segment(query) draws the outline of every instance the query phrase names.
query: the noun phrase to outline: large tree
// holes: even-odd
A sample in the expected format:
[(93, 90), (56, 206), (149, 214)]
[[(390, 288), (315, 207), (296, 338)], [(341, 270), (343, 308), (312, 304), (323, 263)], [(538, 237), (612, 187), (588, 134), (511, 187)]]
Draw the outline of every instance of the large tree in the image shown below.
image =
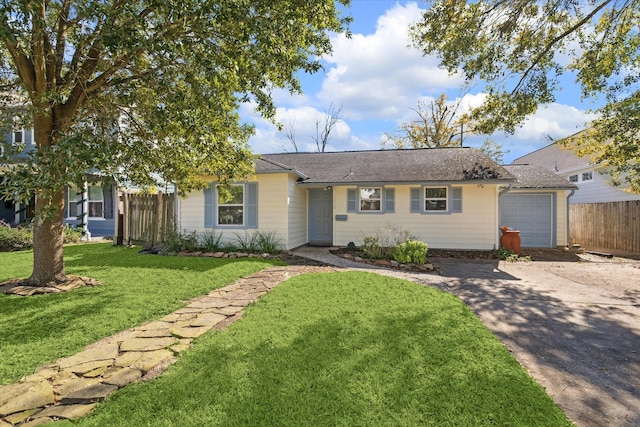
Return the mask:
[(249, 174), (253, 160), (246, 141), (253, 127), (240, 123), (237, 112), (240, 102), (252, 101), (265, 117), (273, 118), (272, 88), (282, 87), (299, 92), (298, 71), (315, 72), (320, 68), (319, 57), (331, 51), (328, 31), (342, 31), (348, 20), (341, 18), (335, 0), (48, 0), (18, 1), (0, 0), (0, 47), (2, 54), (0, 77), (7, 111), (27, 111), (19, 119), (22, 126), (33, 126), (36, 148), (28, 162), (14, 167), (4, 183), (4, 194), (23, 201), (35, 194), (34, 267), (29, 282), (35, 285), (66, 280), (62, 248), (62, 229), (65, 185), (81, 184), (86, 171), (97, 169), (106, 175), (144, 185), (152, 182), (154, 171), (184, 190), (197, 186), (196, 176), (203, 174), (217, 175), (223, 181)]
[(459, 100), (455, 103), (448, 102), (446, 94), (441, 94), (438, 98), (430, 101), (420, 100), (416, 108), (411, 110), (418, 116), (414, 120), (402, 123), (395, 134), (386, 134), (382, 146), (391, 145), (397, 148), (427, 148), (461, 146), (462, 142), (464, 125), (466, 124), (466, 116), (457, 114), (460, 104)]
[(582, 89), (581, 97), (604, 98), (604, 106), (598, 109), (599, 118), (592, 122), (588, 138), (573, 139), (579, 154), (593, 154), (595, 161), (610, 166), (618, 182), (627, 181), (636, 192), (640, 192), (640, 118), (640, 0), (542, 0), (481, 0), (477, 1), (437, 0), (425, 11), (420, 22), (412, 27), (413, 42), (427, 54), (437, 54), (446, 70), (462, 73), (468, 82), (484, 81), (487, 97), (484, 103), (472, 113), (479, 132), (489, 133), (499, 129), (511, 132), (541, 104), (553, 103), (557, 91), (561, 89), (560, 76), (573, 75)]

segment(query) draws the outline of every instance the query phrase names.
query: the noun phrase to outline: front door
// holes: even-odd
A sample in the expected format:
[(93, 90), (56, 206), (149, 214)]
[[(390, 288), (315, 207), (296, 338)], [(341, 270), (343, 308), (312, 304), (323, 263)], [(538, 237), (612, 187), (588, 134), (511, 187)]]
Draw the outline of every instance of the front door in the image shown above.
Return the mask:
[(331, 246), (333, 242), (333, 223), (332, 219), (333, 209), (333, 192), (331, 188), (325, 189), (319, 188), (317, 189), (309, 189), (308, 197), (309, 197), (309, 215), (308, 219), (309, 225), (309, 245), (322, 246)]

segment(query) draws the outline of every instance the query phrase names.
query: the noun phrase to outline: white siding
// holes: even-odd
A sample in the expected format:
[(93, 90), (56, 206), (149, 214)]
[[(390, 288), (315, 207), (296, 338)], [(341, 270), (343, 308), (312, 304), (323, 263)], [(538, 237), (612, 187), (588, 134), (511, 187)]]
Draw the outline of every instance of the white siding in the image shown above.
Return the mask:
[(419, 186), (398, 185), (385, 188), (395, 188), (395, 213), (383, 214), (360, 214), (347, 211), (347, 187), (334, 187), (334, 215), (348, 214), (347, 221), (334, 221), (334, 244), (343, 246), (352, 241), (357, 245), (361, 245), (365, 236), (373, 236), (390, 229), (404, 230), (417, 239), (425, 242), (431, 248), (456, 249), (481, 249), (488, 250), (496, 248), (498, 241), (497, 206), (497, 189), (495, 185), (455, 185), (462, 188), (462, 213), (442, 214), (410, 213), (410, 188)]
[(297, 177), (291, 174), (288, 179), (288, 238), (286, 244), (286, 249), (292, 249), (303, 245), (308, 242), (308, 231), (307, 226), (308, 222), (307, 205), (307, 190), (296, 184)]
[(263, 231), (275, 232), (284, 244), (286, 240), (288, 215), (287, 204), (287, 174), (266, 174), (257, 176), (258, 184), (258, 228)]
[(570, 193), (570, 191), (556, 191), (557, 196), (556, 217), (556, 222), (557, 226), (556, 233), (556, 240), (557, 246), (568, 246), (569, 243), (568, 238), (568, 214), (567, 197)]
[(258, 191), (258, 229), (240, 229), (204, 228), (204, 190), (197, 190), (180, 199), (178, 203), (178, 226), (181, 231), (202, 233), (214, 231), (223, 235), (223, 241), (229, 242), (234, 240), (236, 234), (244, 235), (245, 231), (251, 233), (258, 230), (266, 232), (274, 232), (284, 246), (289, 247), (287, 239), (287, 231), (288, 211), (287, 204), (288, 178), (287, 174), (275, 174), (271, 175), (257, 175)]
[(204, 224), (204, 192), (201, 190), (191, 191), (185, 198), (180, 198), (178, 202), (178, 227), (181, 231), (185, 230), (201, 232), (205, 231)]
[(590, 169), (584, 169), (565, 174), (567, 178), (570, 175), (577, 175), (581, 177), (583, 172), (593, 171), (593, 181), (577, 181), (578, 189), (574, 195), (570, 199), (570, 204), (610, 202), (636, 200), (640, 200), (640, 195), (636, 195), (626, 192), (623, 187), (615, 187), (610, 184), (610, 177), (601, 171)]

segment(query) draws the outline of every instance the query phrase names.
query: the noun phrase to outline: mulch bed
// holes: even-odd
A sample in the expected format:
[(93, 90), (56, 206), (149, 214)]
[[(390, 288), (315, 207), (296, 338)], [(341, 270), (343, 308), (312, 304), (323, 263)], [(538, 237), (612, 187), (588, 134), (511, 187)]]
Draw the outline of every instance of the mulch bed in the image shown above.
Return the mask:
[[(443, 249), (428, 249), (427, 256), (427, 262), (433, 258), (442, 258), (476, 260), (497, 260), (496, 250), (465, 250)], [(580, 259), (577, 255), (579, 251), (573, 250), (566, 251), (562, 249), (551, 248), (549, 249), (523, 248), (520, 253), (520, 257), (530, 257), (531, 261), (567, 261), (571, 262), (580, 261)], [(339, 257), (347, 253), (365, 258), (359, 248), (338, 248), (330, 251)]]
[[(496, 251), (468, 250), (458, 250), (436, 249), (428, 249), (427, 256), (428, 254), (427, 263), (430, 258), (449, 258), (472, 259), (479, 259), (483, 260), (490, 259), (496, 259)], [(334, 255), (341, 256), (348, 254), (361, 257), (366, 258), (363, 252), (358, 248), (339, 248), (330, 250)]]

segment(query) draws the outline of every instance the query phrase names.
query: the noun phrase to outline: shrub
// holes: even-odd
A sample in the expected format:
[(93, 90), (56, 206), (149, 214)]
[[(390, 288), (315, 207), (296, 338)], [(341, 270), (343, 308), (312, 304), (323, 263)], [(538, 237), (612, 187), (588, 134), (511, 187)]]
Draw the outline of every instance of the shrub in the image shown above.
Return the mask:
[(201, 240), (201, 245), (203, 250), (207, 252), (216, 252), (220, 251), (224, 248), (224, 244), (222, 242), (222, 234), (214, 231), (207, 231), (202, 235)]
[(379, 238), (376, 236), (368, 236), (363, 239), (363, 244), (361, 247), (362, 252), (365, 257), (373, 259), (379, 259), (383, 257), (383, 248), (379, 244)]
[(169, 252), (196, 251), (199, 246), (196, 231), (190, 232), (184, 231), (185, 232), (175, 231), (166, 232), (161, 246), (165, 252)]
[(23, 228), (21, 227), (15, 228), (0, 226), (0, 251), (6, 252), (11, 251), (17, 251), (31, 249), (33, 245), (33, 231), (29, 228)]
[(63, 244), (74, 243), (79, 243), (82, 239), (82, 232), (79, 228), (72, 227), (67, 224), (63, 230)]
[(393, 256), (395, 261), (402, 263), (417, 263), (422, 264), (426, 262), (427, 250), (427, 244), (421, 241), (408, 239), (396, 247)]
[(261, 253), (276, 254), (280, 252), (282, 248), (281, 241), (277, 236), (275, 232), (265, 231), (259, 231), (256, 233), (257, 241), (257, 245)]
[(496, 250), (496, 255), (498, 259), (507, 261), (508, 262), (516, 262), (520, 261), (525, 262), (531, 262), (531, 256), (520, 256), (511, 250), (501, 247)]

